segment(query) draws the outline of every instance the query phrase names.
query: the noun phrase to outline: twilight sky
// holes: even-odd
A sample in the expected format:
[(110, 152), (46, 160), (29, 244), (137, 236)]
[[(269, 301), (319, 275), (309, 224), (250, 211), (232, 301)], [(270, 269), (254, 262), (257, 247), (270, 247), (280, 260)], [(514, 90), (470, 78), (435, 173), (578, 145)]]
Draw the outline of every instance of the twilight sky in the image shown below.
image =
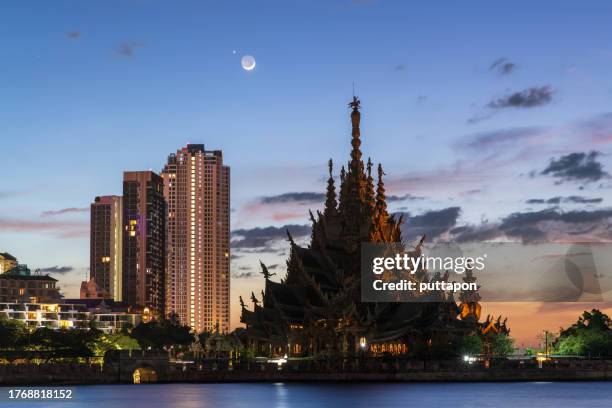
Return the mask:
[[(282, 277), (286, 248), (283, 226), (287, 225), (298, 238), (307, 236), (307, 210), (320, 208), (328, 157), (341, 164), (349, 159), (349, 102), (354, 84), (362, 103), (362, 152), (384, 165), (391, 210), (409, 213), (404, 235), (410, 243), (422, 232), (434, 239), (575, 240), (611, 241), (612, 161), (612, 3), (603, 0), (584, 3), (554, 1), (498, 3), (484, 1), (411, 3), (380, 0), (167, 2), (140, 0), (134, 1), (17, 1), (0, 3), (0, 132), (4, 177), (0, 187), (0, 252), (8, 251), (33, 268), (43, 268), (58, 278), (67, 297), (78, 297), (78, 283), (86, 276), (89, 259), (89, 204), (96, 195), (121, 194), (122, 170), (161, 170), (168, 154), (189, 142), (221, 150), (232, 169), (232, 215), (233, 239), (232, 322), (238, 324), (238, 295), (259, 294), (264, 280), (257, 272), (260, 258)], [(581, 310), (592, 305), (515, 303), (485, 306), (484, 313), (508, 314), (513, 335), (521, 342), (533, 343), (540, 328), (554, 330), (573, 321)], [(241, 68), (239, 59), (247, 53), (256, 57), (257, 67), (249, 73)]]

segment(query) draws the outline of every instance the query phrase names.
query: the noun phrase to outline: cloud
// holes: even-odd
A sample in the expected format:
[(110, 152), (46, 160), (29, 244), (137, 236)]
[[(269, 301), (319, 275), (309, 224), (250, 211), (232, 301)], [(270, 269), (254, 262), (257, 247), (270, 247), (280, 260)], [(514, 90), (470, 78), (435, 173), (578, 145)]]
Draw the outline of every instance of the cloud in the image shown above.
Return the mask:
[(603, 200), (603, 198), (591, 198), (579, 196), (569, 196), (564, 199), (564, 202), (580, 204), (592, 204), (601, 203)]
[(404, 195), (391, 195), (385, 196), (386, 198), (387, 203), (397, 202), (408, 201), (424, 200), (425, 198), (426, 197), (414, 196), (410, 194), (406, 194)]
[(507, 75), (513, 72), (516, 68), (516, 64), (509, 61), (505, 58), (499, 58), (492, 63), (489, 68), (489, 71), (494, 71), (501, 75)]
[(578, 204), (597, 204), (602, 202), (604, 198), (593, 198), (578, 196), (572, 195), (574, 196), (563, 197), (559, 196), (546, 199), (530, 199), (525, 202), (528, 204), (560, 204), (561, 202), (565, 203)]
[(475, 189), (472, 189), (464, 191), (458, 193), (458, 195), (462, 197), (466, 197), (474, 195), (481, 194), (483, 191), (483, 189), (479, 188)]
[(247, 279), (255, 277), (257, 275), (253, 272), (249, 272), (251, 271), (247, 272), (232, 273), (231, 277), (234, 279)]
[(586, 241), (599, 242), (612, 240), (612, 229), (609, 222), (612, 217), (612, 209), (563, 211), (556, 208), (551, 208), (539, 211), (515, 212), (503, 218), (497, 223), (485, 223), (479, 226), (470, 225), (460, 226), (452, 229), (448, 232), (453, 235), (453, 239), (459, 242), (473, 242), (494, 240), (498, 238), (517, 238), (523, 242), (562, 241)]
[(405, 239), (413, 240), (420, 239), (423, 235), (427, 235), (427, 239), (431, 241), (448, 231), (455, 226), (460, 212), (460, 207), (450, 207), (440, 210), (429, 211), (420, 215), (412, 216), (408, 213), (404, 213), (405, 219), (402, 229), (402, 233)]
[(546, 105), (552, 102), (552, 91), (550, 86), (543, 86), (541, 87), (532, 87), (519, 92), (516, 92), (490, 102), (487, 106), (495, 109), (512, 108), (529, 108)]
[(454, 240), (458, 242), (476, 242), (493, 240), (501, 235), (499, 230), (496, 225), (489, 225), (485, 224), (480, 226), (463, 226), (454, 228), (449, 232), (454, 236)]
[(75, 268), (71, 266), (50, 266), (52, 267), (47, 267), (39, 268), (40, 272), (44, 273), (61, 274), (65, 274), (70, 272), (74, 270)]
[(81, 35), (81, 32), (79, 31), (69, 31), (71, 32), (67, 32), (66, 35), (69, 39), (73, 40), (77, 40), (80, 39)]
[(314, 211), (322, 207), (325, 201), (325, 194), (316, 192), (290, 192), (281, 194), (261, 197), (247, 203), (242, 207), (240, 216), (249, 219), (269, 219), (278, 223), (286, 223), (297, 222), (304, 219), (308, 212), (308, 208)]
[(25, 194), (27, 194), (27, 192), (23, 191), (0, 191), (0, 199), (8, 199), (21, 196)]
[(502, 129), (485, 132), (477, 133), (464, 138), (456, 146), (469, 150), (475, 149), (480, 151), (497, 149), (509, 146), (516, 146), (517, 143), (524, 143), (530, 141), (537, 141), (544, 133), (543, 129), (536, 127), (523, 127), (519, 128)]
[[(243, 208), (250, 219), (256, 216), (259, 218), (267, 217), (276, 222), (290, 222), (293, 220), (303, 219), (307, 214), (307, 206), (314, 210), (322, 207), (327, 196), (323, 193), (311, 192), (289, 192), (283, 194), (261, 197), (256, 200), (246, 204)], [(403, 195), (391, 195), (387, 196), (387, 203), (420, 200), (425, 198), (407, 194)]]
[(0, 218), (0, 231), (4, 232), (25, 233), (50, 233), (54, 234), (60, 238), (73, 238), (89, 236), (89, 222), (63, 221), (42, 221), (27, 219), (14, 219)]
[(608, 112), (603, 114), (597, 115), (587, 120), (583, 121), (577, 124), (578, 131), (585, 134), (590, 143), (599, 145), (612, 143), (612, 112)]
[[(563, 212), (557, 209), (544, 209), (546, 210), (519, 213), (521, 212), (513, 213), (503, 219), (498, 228), (508, 236), (520, 238), (526, 242), (537, 241), (548, 237), (552, 233), (557, 232), (557, 235), (574, 235), (577, 231), (568, 224), (592, 224), (597, 223), (601, 224), (612, 216), (612, 210), (598, 210), (590, 211), (582, 210)], [(541, 223), (549, 223), (549, 225), (544, 225)]]
[(130, 57), (134, 55), (136, 48), (143, 46), (141, 45), (143, 44), (132, 42), (124, 42), (120, 47), (117, 52), (120, 56), (126, 57)]
[(44, 211), (41, 213), (41, 217), (46, 217), (66, 214), (75, 213), (80, 213), (89, 212), (91, 208), (87, 207), (79, 207), (81, 208), (73, 207), (68, 207), (70, 208), (65, 208), (57, 210), (50, 210)]
[(602, 154), (596, 151), (591, 151), (590, 153), (578, 152), (569, 154), (562, 156), (558, 159), (552, 159), (549, 164), (540, 174), (545, 175), (549, 175), (559, 179), (559, 183), (566, 181), (592, 182), (609, 177), (609, 174), (603, 170), (602, 164), (595, 159)]
[(260, 198), (259, 202), (263, 204), (272, 204), (295, 203), (319, 203), (325, 200), (325, 194), (321, 193), (311, 192), (290, 192), (282, 194), (273, 196), (267, 196)]
[(291, 224), (278, 227), (271, 226), (262, 228), (260, 227), (249, 229), (237, 229), (232, 232), (231, 248), (241, 250), (260, 250), (264, 252), (271, 251), (271, 244), (275, 241), (286, 239), (288, 234), (286, 232), (288, 229), (294, 238), (309, 236), (312, 228), (308, 225), (299, 225)]
[(466, 122), (471, 125), (480, 123), (481, 122), (485, 121), (492, 118), (493, 117), (493, 113), (489, 112), (485, 113), (480, 113), (468, 118)]

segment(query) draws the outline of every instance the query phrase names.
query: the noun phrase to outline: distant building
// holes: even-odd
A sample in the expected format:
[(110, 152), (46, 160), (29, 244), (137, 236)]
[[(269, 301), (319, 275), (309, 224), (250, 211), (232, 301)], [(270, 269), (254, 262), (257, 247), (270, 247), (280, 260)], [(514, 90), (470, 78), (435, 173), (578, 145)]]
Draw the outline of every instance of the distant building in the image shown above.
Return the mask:
[(218, 323), (223, 333), (229, 331), (230, 311), (229, 297), (230, 289), (230, 263), (229, 259), (230, 223), (230, 168), (223, 164), (222, 151), (207, 151), (202, 144), (189, 144), (170, 156), (162, 173), (164, 181), (164, 195), (168, 206), (167, 225), (166, 314), (176, 313), (182, 323), (191, 326), (196, 332), (213, 330)]
[(86, 308), (89, 317), (94, 323), (97, 328), (107, 333), (112, 333), (129, 329), (139, 324), (143, 319), (143, 315), (136, 312), (124, 302), (119, 302), (108, 299), (65, 299), (63, 303), (70, 305), (77, 305)]
[(15, 257), (8, 253), (0, 253), (0, 274), (6, 273), (7, 272), (18, 265), (17, 260)]
[(104, 296), (118, 301), (122, 299), (121, 293), (122, 281), (122, 263), (123, 213), (121, 196), (102, 196), (96, 198), (91, 205), (90, 238), (90, 277), (108, 295)]
[(5, 273), (0, 275), (0, 302), (15, 302), (26, 301), (34, 303), (49, 303), (58, 302), (61, 298), (59, 290), (56, 286), (57, 280), (47, 275), (32, 275), (27, 266), (20, 264)]
[(45, 302), (41, 303), (33, 302), (0, 302), (0, 317), (22, 321), (29, 327), (34, 328), (44, 327), (53, 329), (68, 328), (85, 328), (90, 327), (91, 321), (100, 330), (106, 333), (113, 333), (126, 330), (139, 324), (144, 319), (142, 315), (131, 310), (127, 304), (107, 299), (64, 299), (61, 303)]
[(125, 172), (123, 180), (123, 244), (122, 285), (122, 300), (131, 306), (147, 308), (156, 316), (164, 316), (165, 254), (165, 203), (163, 195), (163, 182), (160, 176), (151, 171), (141, 171), (137, 172)]
[(93, 277), (88, 281), (81, 282), (80, 293), (80, 299), (112, 299), (109, 292), (108, 292), (97, 284)]
[(0, 315), (8, 319), (12, 319), (22, 321), (29, 327), (35, 328), (44, 327), (55, 329), (63, 328), (84, 327), (88, 327), (89, 321), (89, 317), (86, 307), (81, 305), (68, 305), (49, 302), (38, 303), (20, 302), (8, 302), (0, 301)]

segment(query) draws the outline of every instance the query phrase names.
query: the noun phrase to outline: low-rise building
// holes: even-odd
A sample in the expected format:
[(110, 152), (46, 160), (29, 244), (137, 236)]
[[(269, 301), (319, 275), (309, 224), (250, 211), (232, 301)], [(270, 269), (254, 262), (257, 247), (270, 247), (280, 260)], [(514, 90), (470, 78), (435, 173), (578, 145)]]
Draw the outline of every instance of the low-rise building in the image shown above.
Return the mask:
[(86, 307), (82, 305), (47, 303), (6, 302), (5, 302), (0, 302), (0, 315), (8, 319), (18, 320), (24, 322), (28, 327), (35, 328), (45, 327), (54, 329), (80, 327), (87, 327), (89, 323), (89, 314)]
[(7, 272), (0, 274), (0, 303), (17, 303), (21, 302), (40, 303), (59, 303), (61, 299), (59, 288), (56, 287), (57, 280), (47, 275), (32, 275), (27, 265), (19, 264)]
[(53, 329), (68, 328), (85, 328), (93, 326), (106, 333), (113, 333), (128, 330), (142, 322), (142, 314), (131, 310), (126, 304), (106, 299), (68, 299), (59, 303), (2, 302), (0, 302), (0, 317), (22, 321), (30, 328), (40, 328), (45, 327)]
[(137, 325), (143, 320), (142, 313), (131, 308), (127, 303), (115, 301), (111, 299), (65, 299), (64, 303), (68, 304), (79, 305), (85, 307), (96, 328), (107, 333), (112, 333), (127, 330)]

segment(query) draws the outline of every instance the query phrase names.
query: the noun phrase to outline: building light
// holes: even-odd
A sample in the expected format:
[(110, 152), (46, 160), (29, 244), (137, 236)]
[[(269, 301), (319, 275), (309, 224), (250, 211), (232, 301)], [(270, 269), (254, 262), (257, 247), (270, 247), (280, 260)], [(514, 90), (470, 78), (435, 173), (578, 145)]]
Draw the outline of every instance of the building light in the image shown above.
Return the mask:
[(360, 347), (363, 350), (365, 350), (367, 346), (367, 342), (365, 337), (361, 336), (359, 341)]

